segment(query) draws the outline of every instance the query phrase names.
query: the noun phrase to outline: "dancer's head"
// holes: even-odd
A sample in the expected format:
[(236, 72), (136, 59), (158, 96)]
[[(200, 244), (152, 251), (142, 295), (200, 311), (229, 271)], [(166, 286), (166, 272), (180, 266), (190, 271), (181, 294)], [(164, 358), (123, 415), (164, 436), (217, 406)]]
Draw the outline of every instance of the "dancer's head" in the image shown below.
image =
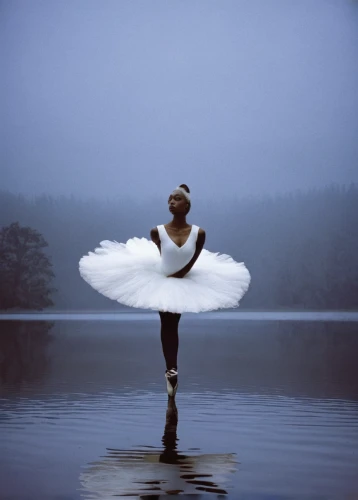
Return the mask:
[(168, 198), (168, 203), (170, 212), (174, 214), (186, 214), (190, 211), (191, 205), (190, 196), (190, 192), (189, 188), (186, 184), (182, 184), (176, 188), (175, 188)]

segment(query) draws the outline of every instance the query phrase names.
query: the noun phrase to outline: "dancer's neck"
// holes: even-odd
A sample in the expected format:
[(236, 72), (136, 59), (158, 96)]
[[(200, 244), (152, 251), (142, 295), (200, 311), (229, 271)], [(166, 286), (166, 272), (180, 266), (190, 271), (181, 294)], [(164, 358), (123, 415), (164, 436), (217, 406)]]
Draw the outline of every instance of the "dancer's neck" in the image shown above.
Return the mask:
[(170, 224), (171, 227), (182, 228), (187, 226), (188, 225), (186, 221), (186, 215), (182, 214), (175, 214), (174, 213), (173, 218)]

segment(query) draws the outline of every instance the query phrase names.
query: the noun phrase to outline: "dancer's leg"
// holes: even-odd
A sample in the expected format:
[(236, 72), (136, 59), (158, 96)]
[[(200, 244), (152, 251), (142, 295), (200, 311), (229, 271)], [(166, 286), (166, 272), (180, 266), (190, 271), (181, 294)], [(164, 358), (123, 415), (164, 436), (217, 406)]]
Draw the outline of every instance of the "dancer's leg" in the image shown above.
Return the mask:
[(163, 352), (166, 364), (167, 371), (173, 368), (177, 369), (177, 359), (179, 343), (178, 329), (178, 325), (180, 320), (181, 314), (177, 313), (163, 312), (159, 311), (160, 316), (161, 320), (161, 339)]

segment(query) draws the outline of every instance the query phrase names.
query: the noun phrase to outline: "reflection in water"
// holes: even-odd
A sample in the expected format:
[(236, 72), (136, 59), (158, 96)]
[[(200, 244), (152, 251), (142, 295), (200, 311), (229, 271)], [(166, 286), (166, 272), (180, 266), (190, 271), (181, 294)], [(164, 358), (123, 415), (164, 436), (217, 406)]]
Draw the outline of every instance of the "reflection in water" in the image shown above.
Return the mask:
[(1, 330), (0, 337), (0, 380), (2, 384), (8, 384), (14, 387), (25, 382), (32, 383), (44, 379), (48, 370), (48, 362), (47, 348), (52, 339), (50, 332), (53, 326), (53, 322), (41, 321), (26, 322), (16, 321), (0, 321)]
[[(346, 499), (350, 493), (358, 491), (357, 475), (358, 347), (357, 323), (256, 322), (198, 321), (184, 320), (181, 331), (181, 387), (179, 395), (181, 422), (191, 422), (179, 428), (180, 440), (177, 439), (178, 412), (173, 400), (168, 401), (164, 434), (160, 443), (165, 387), (160, 366), (162, 359), (157, 324), (143, 321), (101, 322), (55, 322), (54, 327), (48, 322), (0, 322), (0, 426), (1, 446), (7, 452), (0, 455), (0, 494), (5, 498), (24, 498), (24, 492), (37, 500), (53, 498), (85, 498), (110, 499), (113, 495), (152, 498), (179, 491), (182, 499), (207, 497), (244, 498), (325, 498)], [(213, 451), (226, 451), (225, 442), (240, 456), (240, 474), (232, 474), (235, 468), (234, 454), (208, 454)], [(106, 449), (103, 457), (103, 443), (112, 443), (120, 449)]]
[(111, 495), (122, 496), (139, 496), (144, 499), (148, 494), (152, 500), (164, 494), (194, 494), (198, 498), (198, 492), (208, 492), (220, 495), (229, 493), (224, 487), (228, 479), (228, 474), (236, 471), (235, 453), (221, 454), (208, 454), (194, 455), (189, 451), (184, 454), (177, 450), (177, 435), (178, 413), (174, 398), (168, 398), (168, 404), (166, 412), (166, 421), (162, 441), (164, 449), (148, 446), (142, 446), (136, 449), (126, 450), (107, 448), (108, 452), (102, 461), (91, 462), (80, 475), (80, 481), (86, 494), (84, 498), (93, 498), (104, 499)]

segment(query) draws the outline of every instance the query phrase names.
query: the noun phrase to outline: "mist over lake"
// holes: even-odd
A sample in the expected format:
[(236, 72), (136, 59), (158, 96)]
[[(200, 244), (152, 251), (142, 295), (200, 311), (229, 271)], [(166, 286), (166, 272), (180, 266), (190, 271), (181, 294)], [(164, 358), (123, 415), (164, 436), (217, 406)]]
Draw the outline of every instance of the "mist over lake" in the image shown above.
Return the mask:
[[(114, 498), (205, 500), (209, 498), (236, 500), (354, 500), (358, 494), (358, 92), (358, 2), (353, 0), (224, 0), (127, 0), (27, 1), (1, 2), (0, 15), (1, 101), (0, 232), (0, 498), (6, 500), (108, 500)], [(78, 261), (105, 241), (123, 244), (136, 237), (150, 240), (153, 227), (174, 222), (167, 204), (173, 189), (184, 182), (190, 190), (190, 212), (176, 221), (178, 231), (195, 225), (206, 231), (205, 249), (243, 262), (251, 274), (251, 285), (235, 309), (181, 314), (178, 332), (178, 363), (169, 364), (178, 383), (176, 397), (168, 397), (169, 376), (165, 350), (173, 350), (175, 329), (162, 324), (157, 310), (130, 308), (97, 292), (81, 278)]]

